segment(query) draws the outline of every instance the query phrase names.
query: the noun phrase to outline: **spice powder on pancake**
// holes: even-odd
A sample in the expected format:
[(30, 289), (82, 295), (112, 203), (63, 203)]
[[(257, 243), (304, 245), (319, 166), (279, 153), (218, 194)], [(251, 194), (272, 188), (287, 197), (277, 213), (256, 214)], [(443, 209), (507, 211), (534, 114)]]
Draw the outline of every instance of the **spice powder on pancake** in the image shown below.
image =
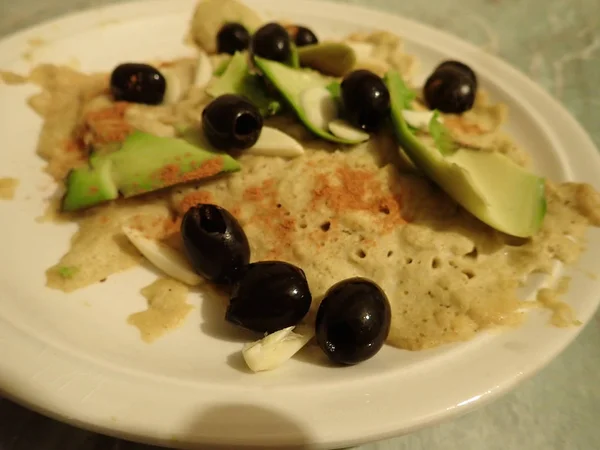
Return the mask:
[(58, 181), (62, 181), (66, 176), (70, 170), (87, 164), (88, 158), (88, 152), (85, 144), (79, 135), (74, 137), (74, 138), (66, 140), (62, 146), (63, 152), (61, 156), (53, 159), (49, 164), (48, 172)]
[(133, 130), (125, 118), (125, 113), (130, 104), (123, 102), (117, 102), (112, 106), (87, 113), (84, 118), (85, 127), (93, 136), (93, 141), (97, 144), (107, 144), (117, 142), (122, 142)]
[(189, 209), (199, 204), (208, 204), (213, 203), (213, 196), (211, 192), (205, 191), (197, 191), (188, 194), (181, 200), (177, 206), (177, 212), (183, 216)]
[(293, 243), (296, 230), (296, 220), (291, 217), (291, 213), (279, 203), (275, 182), (273, 179), (267, 179), (258, 186), (251, 186), (245, 189), (243, 195), (243, 202), (247, 204), (254, 204), (254, 210), (247, 219), (243, 218), (239, 207), (231, 209), (236, 213), (234, 215), (243, 222), (257, 226), (267, 234), (273, 237), (273, 241), (278, 243), (266, 251), (265, 259), (285, 259)]
[[(263, 231), (265, 235), (271, 237), (263, 243), (271, 248), (265, 248), (264, 258), (286, 260), (293, 252), (293, 245), (301, 235), (307, 236), (314, 246), (321, 247), (339, 240), (341, 230), (337, 226), (337, 218), (348, 211), (366, 211), (372, 218), (373, 222), (380, 228), (382, 233), (390, 232), (397, 226), (406, 222), (401, 213), (400, 197), (389, 192), (385, 181), (376, 178), (378, 173), (344, 166), (329, 174), (315, 174), (315, 186), (312, 191), (312, 199), (305, 210), (295, 211), (294, 216), (279, 199), (276, 180), (268, 179), (259, 184), (246, 187), (241, 200), (244, 205), (253, 207), (241, 209), (232, 204), (235, 215), (243, 224), (250, 224)], [(310, 217), (310, 211), (323, 202), (333, 214), (325, 224), (320, 224), (317, 230), (305, 230), (309, 227), (305, 220)]]
[(382, 181), (377, 179), (374, 172), (361, 169), (353, 169), (346, 165), (337, 169), (334, 176), (323, 174), (318, 175), (315, 189), (313, 191), (313, 206), (323, 203), (333, 212), (338, 214), (349, 211), (364, 211), (370, 213), (381, 227), (383, 232), (390, 232), (398, 225), (406, 223), (401, 213), (401, 200), (400, 196), (387, 192), (382, 185)]
[(76, 153), (80, 154), (84, 157), (85, 144), (79, 135), (74, 138), (67, 140), (64, 145), (63, 148), (66, 153)]

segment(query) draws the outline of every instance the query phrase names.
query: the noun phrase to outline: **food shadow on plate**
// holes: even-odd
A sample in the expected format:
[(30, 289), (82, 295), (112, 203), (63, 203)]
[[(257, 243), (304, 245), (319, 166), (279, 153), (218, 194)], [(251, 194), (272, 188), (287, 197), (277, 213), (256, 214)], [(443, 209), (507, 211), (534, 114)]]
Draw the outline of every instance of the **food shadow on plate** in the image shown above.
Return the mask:
[[(237, 449), (254, 450), (271, 448), (281, 450), (292, 449), (296, 450), (310, 448), (310, 444), (314, 441), (304, 427), (283, 413), (261, 406), (239, 403), (226, 403), (206, 407), (187, 427), (187, 431), (176, 437), (171, 445), (181, 448), (192, 448), (202, 450), (233, 450)], [(195, 441), (222, 441), (220, 445), (201, 446), (188, 444)], [(260, 436), (262, 442), (250, 443), (246, 435), (250, 431), (253, 436)]]
[[(228, 293), (206, 282), (202, 287), (191, 289), (192, 294), (201, 296), (199, 309), (201, 318), (200, 330), (207, 335), (223, 341), (244, 344), (256, 341), (264, 336), (230, 323), (225, 320), (228, 298)], [(322, 367), (333, 368), (338, 367), (331, 363), (320, 349), (313, 338), (307, 345), (291, 358), (306, 364), (310, 364)], [(239, 350), (227, 356), (226, 363), (233, 369), (243, 373), (252, 374), (243, 358), (242, 351), (242, 345)]]
[(307, 345), (291, 358), (304, 364), (308, 364), (316, 366), (323, 367), (330, 369), (342, 368), (343, 366), (336, 365), (331, 362), (327, 357), (324, 352), (320, 349), (314, 337)]
[(194, 295), (200, 295), (200, 305), (199, 309), (202, 322), (200, 326), (201, 331), (207, 335), (227, 342), (237, 342), (242, 343), (251, 342), (260, 339), (260, 335), (244, 329), (228, 322), (225, 319), (228, 298), (227, 293), (220, 291), (215, 287), (207, 283), (200, 287), (191, 291)]
[(247, 374), (255, 374), (249, 368), (244, 359), (241, 348), (240, 350), (233, 353), (227, 356), (226, 361), (227, 365), (233, 369), (240, 372)]
[(27, 409), (0, 397), (0, 449), (5, 450), (98, 450), (159, 450), (163, 447), (158, 447), (127, 441), (78, 428), (68, 424), (59, 422)]

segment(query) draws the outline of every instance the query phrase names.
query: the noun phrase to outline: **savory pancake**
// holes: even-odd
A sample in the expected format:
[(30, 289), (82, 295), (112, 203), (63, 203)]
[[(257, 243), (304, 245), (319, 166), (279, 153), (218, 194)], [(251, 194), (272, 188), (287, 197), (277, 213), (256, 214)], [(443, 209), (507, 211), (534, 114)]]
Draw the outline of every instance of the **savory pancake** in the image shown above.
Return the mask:
[[(249, 238), (253, 261), (280, 260), (295, 264), (305, 270), (314, 299), (312, 314), (326, 290), (340, 280), (361, 275), (374, 281), (386, 292), (392, 306), (392, 323), (388, 343), (401, 348), (416, 350), (471, 338), (482, 329), (521, 322), (523, 301), (517, 297), (517, 289), (531, 272), (549, 273), (555, 262), (573, 263), (584, 249), (586, 228), (600, 225), (600, 197), (588, 184), (546, 184), (547, 213), (541, 231), (531, 238), (516, 240), (491, 228), (468, 213), (404, 159), (392, 136), (383, 132), (366, 143), (349, 148), (318, 140), (291, 116), (280, 116), (266, 121), (299, 140), (307, 152), (297, 159), (245, 155), (238, 157), (243, 170), (204, 181), (179, 186), (133, 199), (123, 199), (67, 216), (81, 226), (68, 252), (48, 273), (48, 286), (69, 292), (101, 281), (109, 276), (138, 265), (142, 259), (122, 233), (125, 224), (180, 249), (179, 224), (183, 214), (196, 203), (213, 203), (223, 206), (239, 220)], [(203, 89), (193, 87), (194, 59), (181, 59), (160, 64), (180, 72), (185, 81), (183, 97), (174, 104), (151, 106), (114, 102), (108, 94), (107, 74), (84, 74), (65, 67), (46, 65), (36, 68), (28, 78), (43, 89), (29, 102), (45, 119), (37, 153), (48, 162), (48, 172), (61, 184), (70, 170), (85, 163), (88, 147), (118, 143), (136, 129), (160, 136), (177, 136), (181, 129), (198, 125), (203, 109), (210, 99)], [(455, 140), (475, 151), (500, 152), (524, 166), (529, 158), (501, 129), (509, 114), (505, 105), (491, 103), (483, 91), (479, 93), (474, 109), (462, 115), (444, 115), (444, 121)], [(395, 69), (408, 78), (415, 66), (415, 58), (404, 53), (401, 40), (387, 32), (353, 34), (347, 42), (367, 42), (375, 46), (374, 58), (383, 69)], [(193, 21), (192, 36), (201, 44), (208, 39), (202, 21)], [(152, 321), (160, 309), (151, 310)], [(415, 109), (424, 108), (417, 99)]]

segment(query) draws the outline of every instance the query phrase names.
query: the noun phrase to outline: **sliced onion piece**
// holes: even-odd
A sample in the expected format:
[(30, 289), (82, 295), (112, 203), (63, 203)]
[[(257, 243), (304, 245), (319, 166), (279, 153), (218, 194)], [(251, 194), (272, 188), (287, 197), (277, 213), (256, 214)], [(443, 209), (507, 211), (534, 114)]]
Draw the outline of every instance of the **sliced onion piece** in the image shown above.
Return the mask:
[(308, 343), (314, 335), (314, 329), (307, 327), (297, 327), (294, 332), (295, 326), (291, 326), (272, 333), (266, 336), (262, 339), (245, 345), (242, 351), (243, 356), (249, 368), (255, 372), (272, 370), (280, 366), (288, 360)]
[(370, 43), (364, 42), (357, 42), (351, 41), (353, 42), (347, 42), (347, 45), (352, 48), (355, 53), (357, 59), (363, 59), (372, 57), (375, 49), (374, 45)]
[(277, 156), (287, 158), (292, 158), (304, 155), (304, 148), (299, 142), (287, 134), (277, 129), (269, 127), (263, 127), (258, 140), (254, 145), (245, 151), (246, 154), (269, 156)]
[(338, 106), (336, 101), (325, 87), (314, 87), (303, 91), (300, 95), (300, 104), (308, 121), (315, 126), (323, 130), (327, 130), (329, 123), (338, 118)]
[(204, 87), (208, 84), (212, 77), (213, 73), (213, 69), (212, 64), (209, 57), (207, 53), (201, 50), (198, 56), (198, 63), (197, 67), (194, 81), (194, 85), (198, 87)]
[(127, 226), (121, 229), (130, 241), (146, 259), (159, 269), (169, 276), (188, 285), (194, 286), (203, 283), (204, 279), (194, 272), (184, 255), (165, 244), (155, 240), (147, 238), (138, 230)]
[[(427, 130), (430, 122), (434, 115), (434, 111), (423, 111), (403, 110), (402, 113), (404, 119), (410, 126), (414, 128), (423, 130)], [(442, 122), (442, 118), (438, 116), (438, 121)]]
[(183, 93), (182, 84), (178, 72), (175, 68), (170, 67), (160, 68), (160, 73), (164, 76), (166, 83), (166, 87), (165, 94), (163, 99), (163, 103), (168, 104), (172, 104), (177, 103), (180, 99)]
[(336, 119), (329, 123), (328, 127), (331, 133), (336, 136), (340, 138), (359, 142), (363, 142), (369, 140), (370, 136), (369, 134), (353, 126), (345, 120), (340, 119)]

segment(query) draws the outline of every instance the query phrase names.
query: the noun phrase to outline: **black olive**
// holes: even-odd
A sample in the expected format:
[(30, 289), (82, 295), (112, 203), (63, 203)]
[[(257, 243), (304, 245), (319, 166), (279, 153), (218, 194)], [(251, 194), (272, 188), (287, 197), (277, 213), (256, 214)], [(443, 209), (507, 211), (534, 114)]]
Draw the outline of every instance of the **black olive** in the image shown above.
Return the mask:
[(340, 282), (329, 289), (321, 303), (317, 313), (316, 322), (316, 338), (319, 346), (333, 362), (340, 364), (351, 365), (359, 363), (373, 357), (382, 347), (388, 335), (391, 321), (391, 310), (389, 302), (383, 291), (372, 281), (362, 278), (352, 278)]
[(221, 150), (244, 149), (248, 148), (255, 144), (259, 137), (263, 126), (263, 119), (257, 107), (242, 95), (226, 94), (218, 97), (206, 106), (202, 114), (202, 125), (204, 134), (208, 141), (216, 148)]
[(181, 226), (181, 234), (186, 255), (197, 273), (209, 280), (221, 284), (231, 284), (239, 275), (250, 259), (250, 250), (247, 238), (241, 226), (233, 216), (226, 210), (218, 206), (210, 204), (198, 204), (187, 211), (183, 218)]
[(366, 131), (374, 131), (381, 125), (389, 114), (390, 102), (390, 97), (389, 92), (382, 79), (377, 75), (367, 70), (356, 70), (347, 75), (343, 80), (341, 84), (341, 91), (343, 103), (348, 120), (354, 125)]
[(312, 298), (304, 272), (298, 267), (284, 262), (274, 261), (265, 261), (251, 264), (246, 267), (238, 281), (234, 284), (230, 301), (226, 314), (226, 320), (253, 331), (264, 333), (270, 333), (291, 326), (297, 325), (309, 311)]
[(163, 75), (154, 67), (146, 64), (136, 63), (125, 63), (117, 66), (113, 71), (111, 75), (110, 82), (111, 93), (116, 101), (122, 101), (154, 105), (160, 104), (163, 100), (166, 89), (166, 81)]
[(476, 75), (474, 71), (467, 65), (459, 61), (453, 60), (449, 60), (443, 62), (438, 65), (434, 71), (449, 67), (454, 68), (460, 71), (464, 72), (464, 74), (469, 76), (473, 81), (476, 89), (478, 84), (478, 80)]
[(268, 23), (257, 30), (252, 37), (250, 46), (251, 50), (251, 54), (267, 59), (284, 63), (289, 59), (291, 52), (291, 42), (289, 34), (284, 27), (276, 23)]
[(438, 110), (445, 113), (454, 113), (459, 114), (471, 109), (474, 103), (476, 94), (476, 84), (472, 78), (462, 70), (452, 66), (446, 66), (432, 73), (427, 80), (423, 91), (425, 100), (429, 108)]
[(294, 41), (297, 47), (300, 47), (310, 45), (317, 44), (319, 41), (317, 37), (313, 31), (308, 28), (301, 26), (296, 26), (296, 31)]
[(246, 28), (240, 23), (228, 23), (223, 25), (217, 35), (217, 49), (218, 53), (226, 53), (232, 55), (239, 51), (245, 50), (249, 47), (250, 41), (250, 34)]

